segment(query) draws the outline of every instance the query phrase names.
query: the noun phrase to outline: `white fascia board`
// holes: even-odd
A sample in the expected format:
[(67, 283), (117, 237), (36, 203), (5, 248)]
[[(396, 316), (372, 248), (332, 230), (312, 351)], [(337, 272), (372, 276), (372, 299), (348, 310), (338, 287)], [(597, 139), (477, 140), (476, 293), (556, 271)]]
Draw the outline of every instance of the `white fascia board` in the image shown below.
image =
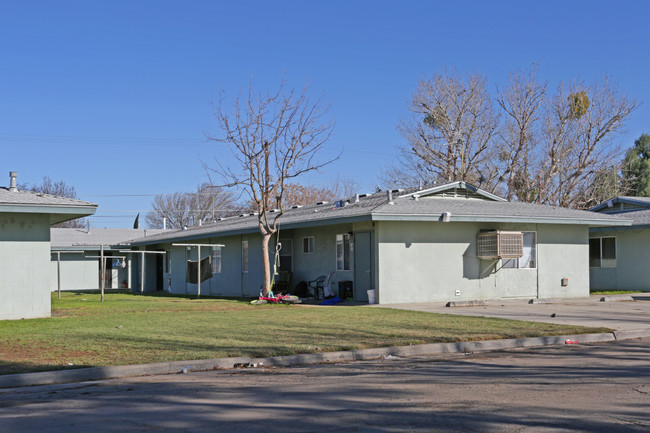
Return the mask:
[(12, 204), (0, 204), (0, 213), (28, 213), (51, 214), (63, 214), (87, 216), (93, 215), (97, 209), (97, 205), (83, 205), (75, 206), (48, 205)]
[(429, 188), (403, 195), (399, 196), (399, 198), (405, 198), (415, 196), (413, 195), (423, 196), (447, 190), (454, 188), (464, 188), (475, 193), (495, 201), (503, 202), (507, 202), (506, 199), (493, 194), (467, 183), (462, 181), (451, 183), (437, 186)]
[[(532, 223), (555, 224), (569, 224), (595, 226), (631, 226), (633, 221), (620, 219), (612, 220), (607, 220), (579, 218), (538, 217), (497, 216), (486, 216), (474, 215), (468, 216), (452, 214), (450, 218), (450, 222), (492, 222), (515, 223)], [(373, 221), (440, 221), (442, 214), (424, 215), (404, 215), (382, 214), (373, 214)]]
[[(243, 234), (260, 234), (259, 229), (256, 225), (255, 227), (244, 228), (219, 231), (208, 231), (197, 233), (184, 235), (182, 231), (176, 232), (177, 236), (168, 235), (164, 238), (150, 239), (134, 242), (126, 242), (131, 246), (141, 246), (159, 244), (172, 242), (196, 240), (213, 237), (222, 237)], [(302, 221), (298, 222), (284, 223), (280, 220), (278, 224), (281, 230), (324, 226), (365, 221), (371, 221), (371, 214), (369, 214), (354, 216), (346, 216), (316, 220)]]
[[(646, 208), (650, 209), (650, 202), (640, 200), (636, 200), (632, 198), (622, 197), (615, 197), (605, 201), (598, 205), (588, 210), (591, 211), (596, 212), (602, 209), (607, 208), (607, 203), (611, 201), (612, 204), (621, 203), (626, 203), (638, 205)], [(634, 211), (639, 209), (629, 210)]]

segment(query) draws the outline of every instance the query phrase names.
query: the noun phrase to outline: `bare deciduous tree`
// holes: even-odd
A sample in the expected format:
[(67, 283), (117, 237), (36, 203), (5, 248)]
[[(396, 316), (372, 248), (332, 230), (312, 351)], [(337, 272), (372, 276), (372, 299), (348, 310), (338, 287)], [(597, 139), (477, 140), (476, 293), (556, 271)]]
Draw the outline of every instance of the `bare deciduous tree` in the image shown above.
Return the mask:
[(486, 78), (478, 73), (472, 73), (463, 78), (443, 70), (441, 74), (436, 74), (428, 81), (421, 81), (409, 104), (410, 119), (401, 122), (398, 128), (406, 140), (406, 144), (400, 149), (402, 162), (415, 171), (411, 176), (398, 169), (393, 175), (403, 178), (405, 174), (421, 180), (438, 179), (449, 181), (460, 180), (477, 181), (483, 176), (481, 170), (488, 170), (489, 152), (493, 147), (493, 141), (498, 123), (498, 116), (493, 107), (492, 99), (486, 88)]
[(539, 83), (536, 78), (538, 67), (532, 64), (530, 71), (518, 71), (510, 73), (507, 86), (502, 91), (498, 90), (496, 100), (504, 115), (504, 120), (499, 130), (499, 140), (497, 145), (498, 177), (497, 183), (505, 192), (505, 196), (509, 201), (516, 197), (523, 201), (530, 201), (534, 180), (530, 178), (534, 170), (535, 156), (534, 152), (539, 138), (537, 129), (546, 92), (546, 83)]
[(601, 174), (608, 171), (610, 167), (618, 165), (620, 148), (613, 144), (613, 140), (623, 129), (625, 121), (638, 106), (638, 102), (621, 95), (617, 88), (607, 77), (603, 81), (588, 86), (581, 83), (570, 86), (567, 91), (564, 84), (560, 84), (546, 111), (542, 133), (546, 144), (538, 173), (540, 195), (538, 201), (561, 206), (580, 208), (588, 207), (589, 200), (584, 195), (584, 191), (589, 191), (589, 186), (603, 178)]
[[(262, 255), (264, 272), (263, 291), (266, 295), (270, 289), (271, 273), (268, 243), (273, 234), (277, 232), (280, 220), (284, 212), (284, 198), (287, 184), (305, 173), (316, 170), (334, 161), (336, 158), (322, 161), (316, 158), (333, 132), (333, 122), (327, 118), (329, 106), (320, 99), (313, 102), (308, 98), (307, 86), (299, 93), (287, 89), (283, 80), (278, 91), (273, 93), (256, 93), (250, 84), (247, 95), (234, 98), (231, 107), (225, 108), (222, 97), (214, 111), (222, 133), (208, 139), (229, 145), (237, 166), (225, 167), (217, 163), (217, 167), (205, 167), (218, 175), (224, 180), (223, 186), (244, 188), (255, 204), (259, 230), (262, 236)], [(277, 207), (277, 212), (269, 212)]]
[(186, 226), (190, 227), (213, 221), (217, 218), (235, 213), (242, 207), (237, 205), (233, 192), (205, 183), (198, 187), (196, 192), (179, 192), (155, 196), (152, 205), (152, 211), (146, 214), (145, 220), (149, 228), (163, 228), (165, 218), (167, 228), (174, 229), (180, 229)]
[[(611, 167), (619, 166), (620, 150), (613, 140), (622, 130), (627, 119), (639, 104), (620, 93), (616, 85), (608, 78), (592, 84), (577, 83), (570, 85), (560, 83), (554, 93), (548, 94), (545, 83), (537, 80), (537, 68), (533, 65), (528, 71), (511, 73), (507, 85), (498, 91), (495, 100), (504, 120), (499, 123), (492, 109), (484, 78), (477, 74), (469, 75), (465, 83), (443, 73), (421, 83), (410, 104), (410, 111), (415, 115), (410, 123), (402, 122), (398, 127), (408, 142), (401, 150), (400, 166), (393, 167), (387, 177), (412, 186), (419, 181), (442, 181), (465, 180), (476, 182), (484, 188), (504, 195), (510, 200), (537, 202), (584, 209), (611, 184)], [(593, 187), (597, 182), (606, 182), (601, 189)]]
[(331, 191), (334, 198), (347, 198), (351, 197), (355, 194), (360, 192), (360, 183), (348, 176), (339, 175), (332, 183), (329, 189)]

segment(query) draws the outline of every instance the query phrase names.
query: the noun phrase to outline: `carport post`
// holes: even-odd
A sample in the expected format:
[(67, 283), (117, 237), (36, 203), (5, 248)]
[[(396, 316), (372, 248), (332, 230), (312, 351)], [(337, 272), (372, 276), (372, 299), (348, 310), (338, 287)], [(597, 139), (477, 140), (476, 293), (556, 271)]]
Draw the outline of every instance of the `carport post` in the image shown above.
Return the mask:
[(57, 283), (58, 299), (61, 299), (61, 287), (60, 268), (60, 252), (57, 251)]
[(139, 251), (135, 250), (119, 250), (119, 252), (129, 254), (140, 253), (141, 259), (140, 268), (140, 294), (143, 294), (144, 290), (145, 276), (145, 260), (146, 254), (166, 254), (166, 251), (151, 251), (143, 250)]
[(197, 244), (197, 299), (200, 298), (201, 282), (201, 246)]
[[(58, 299), (61, 299), (61, 280), (60, 257), (61, 251), (56, 251), (57, 257), (57, 283)], [(63, 251), (63, 253), (67, 253), (82, 254), (85, 252), (83, 251)]]
[(142, 296), (144, 290), (145, 272), (145, 254), (144, 250), (142, 251), (141, 252), (141, 281), (140, 292)]
[(104, 297), (105, 275), (105, 266), (104, 249), (104, 245), (100, 245), (100, 270), (101, 274), (100, 278), (101, 302), (104, 302)]

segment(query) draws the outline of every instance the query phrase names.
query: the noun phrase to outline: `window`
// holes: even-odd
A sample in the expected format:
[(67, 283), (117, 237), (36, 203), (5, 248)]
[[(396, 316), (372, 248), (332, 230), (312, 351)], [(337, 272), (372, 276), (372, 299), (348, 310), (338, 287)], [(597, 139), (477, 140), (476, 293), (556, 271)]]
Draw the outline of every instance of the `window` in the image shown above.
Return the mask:
[(245, 272), (244, 273), (248, 272), (248, 242), (249, 241), (246, 240), (242, 241), (242, 272)]
[(615, 237), (604, 237), (600, 238), (589, 238), (589, 267), (616, 267), (616, 241)]
[(171, 273), (171, 251), (169, 250), (165, 250), (165, 267), (166, 265), (165, 272), (167, 273)]
[(221, 273), (221, 248), (219, 247), (214, 247), (212, 251), (212, 272), (213, 274), (217, 273)]
[(344, 234), (340, 234), (336, 235), (336, 271), (345, 270), (351, 270), (352, 257), (353, 249), (353, 244), (351, 241), (351, 237), (349, 233)]
[(536, 232), (523, 232), (523, 246), (522, 257), (518, 258), (503, 260), (502, 263), (502, 268), (527, 269), (536, 268)]
[(314, 237), (304, 237), (303, 240), (303, 253), (310, 253), (314, 252)]

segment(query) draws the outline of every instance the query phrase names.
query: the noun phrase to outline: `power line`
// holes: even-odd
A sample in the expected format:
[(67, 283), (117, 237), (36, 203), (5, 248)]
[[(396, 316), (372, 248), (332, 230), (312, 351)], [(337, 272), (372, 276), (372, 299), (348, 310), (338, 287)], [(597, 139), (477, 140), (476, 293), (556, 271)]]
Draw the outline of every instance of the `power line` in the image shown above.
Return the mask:
[(5, 133), (0, 135), (0, 141), (56, 143), (66, 142), (69, 144), (85, 144), (122, 145), (141, 145), (145, 146), (160, 145), (203, 145), (210, 144), (207, 139), (191, 138), (145, 138), (123, 137), (92, 137), (53, 135), (23, 134), (15, 134)]

